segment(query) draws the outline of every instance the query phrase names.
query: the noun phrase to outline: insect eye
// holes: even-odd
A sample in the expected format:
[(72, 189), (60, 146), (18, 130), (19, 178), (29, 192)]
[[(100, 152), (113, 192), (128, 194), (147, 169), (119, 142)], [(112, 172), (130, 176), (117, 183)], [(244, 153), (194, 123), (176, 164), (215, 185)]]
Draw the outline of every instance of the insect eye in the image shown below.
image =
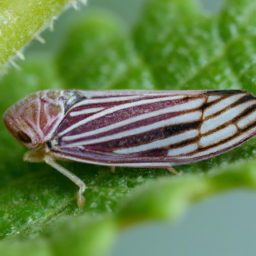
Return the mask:
[(31, 143), (32, 142), (30, 137), (25, 133), (23, 131), (19, 131), (17, 134), (19, 138), (22, 142), (29, 143)]

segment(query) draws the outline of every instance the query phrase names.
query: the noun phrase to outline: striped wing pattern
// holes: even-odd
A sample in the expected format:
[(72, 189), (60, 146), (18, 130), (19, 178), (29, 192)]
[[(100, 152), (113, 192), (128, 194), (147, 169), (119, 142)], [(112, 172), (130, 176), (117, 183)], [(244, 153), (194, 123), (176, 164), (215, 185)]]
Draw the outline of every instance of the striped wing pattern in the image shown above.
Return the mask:
[(188, 91), (176, 93), (169, 92), (163, 93), (136, 93), (100, 95), (88, 98), (86, 96), (72, 106), (67, 112), (63, 120), (56, 131), (52, 139), (47, 143), (52, 152), (62, 157), (78, 161), (107, 165), (146, 167), (150, 166), (165, 167), (201, 160), (220, 154), (237, 146), (251, 138), (256, 132), (256, 100), (255, 96), (247, 92), (235, 90), (229, 91)]

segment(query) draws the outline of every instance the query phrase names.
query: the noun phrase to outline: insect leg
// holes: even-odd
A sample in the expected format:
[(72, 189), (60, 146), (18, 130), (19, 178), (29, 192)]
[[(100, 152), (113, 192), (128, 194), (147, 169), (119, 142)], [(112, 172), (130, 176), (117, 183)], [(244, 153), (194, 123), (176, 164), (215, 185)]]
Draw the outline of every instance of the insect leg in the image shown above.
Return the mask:
[(86, 186), (84, 182), (72, 173), (60, 165), (55, 162), (53, 158), (49, 156), (45, 156), (44, 161), (48, 164), (61, 173), (67, 177), (76, 184), (79, 188), (79, 190), (77, 196), (77, 203), (79, 208), (83, 208), (83, 205), (84, 207), (86, 201), (83, 195), (84, 192), (86, 188)]
[(173, 167), (170, 167), (166, 169), (171, 173), (176, 175), (179, 176), (181, 175), (181, 172), (176, 171)]
[(111, 170), (110, 168), (111, 173), (115, 173), (115, 166), (111, 166)]

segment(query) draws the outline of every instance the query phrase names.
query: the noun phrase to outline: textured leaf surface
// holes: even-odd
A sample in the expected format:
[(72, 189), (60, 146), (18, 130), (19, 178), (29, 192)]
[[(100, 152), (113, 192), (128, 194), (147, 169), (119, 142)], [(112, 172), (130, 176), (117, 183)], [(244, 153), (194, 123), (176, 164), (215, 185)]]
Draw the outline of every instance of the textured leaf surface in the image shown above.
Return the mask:
[[(147, 3), (136, 27), (129, 33), (121, 26), (119, 21), (108, 14), (96, 13), (74, 22), (73, 27), (67, 35), (62, 48), (56, 56), (35, 56), (21, 63), (22, 71), (11, 70), (0, 82), (0, 107), (1, 113), (19, 99), (33, 91), (52, 88), (83, 89), (218, 89), (239, 88), (255, 92), (256, 60), (255, 20), (253, 14), (256, 10), (256, 4), (252, 1), (227, 0), (219, 15), (207, 16), (190, 0), (152, 0)], [(120, 229), (142, 221), (154, 219), (173, 219), (181, 216), (190, 204), (203, 198), (234, 188), (256, 189), (255, 152), (256, 140), (252, 139), (244, 145), (232, 151), (211, 159), (193, 164), (176, 167), (184, 174), (176, 178), (165, 170), (149, 169), (117, 168), (116, 173), (111, 174), (108, 167), (67, 162), (61, 164), (84, 180), (88, 186), (85, 195), (87, 202), (83, 210), (77, 208), (75, 194), (78, 188), (64, 177), (45, 164), (24, 163), (21, 157), (26, 150), (17, 143), (0, 124), (1, 155), (0, 172), (0, 240), (0, 254), (21, 256), (26, 255), (50, 256), (65, 255), (97, 255), (105, 251), (111, 245), (116, 234)], [(12, 48), (1, 47), (0, 60), (1, 65), (13, 54), (12, 47), (17, 50), (25, 44), (53, 13), (36, 5), (31, 9), (35, 10), (34, 16), (43, 21), (34, 28), (32, 35), (20, 38), (20, 34), (7, 32), (4, 40), (11, 43)], [(5, 10), (12, 12), (11, 5), (6, 2)], [(65, 2), (55, 4), (54, 12)], [(0, 7), (0, 19), (5, 14)], [(27, 32), (26, 22), (21, 26)]]
[(10, 1), (4, 0), (0, 2), (0, 47), (1, 51), (0, 56), (0, 69), (10, 56), (16, 55), (17, 51), (35, 37), (42, 28), (51, 22), (51, 18), (59, 13), (63, 8), (64, 4), (68, 3), (68, 0), (46, 0), (42, 1), (30, 0), (24, 0), (20, 1), (18, 0)]

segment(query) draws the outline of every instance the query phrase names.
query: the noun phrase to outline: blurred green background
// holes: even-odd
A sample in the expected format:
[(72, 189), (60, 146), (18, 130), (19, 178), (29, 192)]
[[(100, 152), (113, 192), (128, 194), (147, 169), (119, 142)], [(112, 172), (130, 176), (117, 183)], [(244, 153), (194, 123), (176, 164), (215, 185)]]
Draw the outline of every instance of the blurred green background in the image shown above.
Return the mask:
[[(256, 215), (256, 193), (242, 190), (229, 192), (228, 194), (216, 196), (191, 207), (189, 211), (179, 220), (174, 223), (159, 222), (153, 223), (147, 223), (124, 231), (120, 233), (115, 248), (108, 254), (113, 256), (162, 255), (160, 256), (171, 255), (180, 256), (191, 255), (224, 256), (231, 255), (235, 256), (244, 255), (256, 255), (256, 246), (255, 242), (256, 226), (254, 219)], [(90, 0), (87, 7), (82, 7), (78, 15), (85, 15), (89, 11), (96, 8), (105, 9), (115, 13), (124, 23), (124, 29), (129, 30), (133, 24), (135, 24), (145, 0), (132, 0), (128, 1), (120, 0)], [(44, 46), (35, 41), (29, 47), (26, 52), (26, 56), (32, 55), (39, 52), (43, 54), (58, 51), (59, 47), (60, 38), (65, 35), (64, 31), (72, 25), (72, 21), (77, 14), (75, 10), (69, 9), (56, 20), (54, 27), (55, 29), (54, 34), (46, 30), (42, 35), (47, 42)], [(201, 0), (202, 7), (209, 13), (213, 13), (218, 11), (222, 2), (221, 0)]]

